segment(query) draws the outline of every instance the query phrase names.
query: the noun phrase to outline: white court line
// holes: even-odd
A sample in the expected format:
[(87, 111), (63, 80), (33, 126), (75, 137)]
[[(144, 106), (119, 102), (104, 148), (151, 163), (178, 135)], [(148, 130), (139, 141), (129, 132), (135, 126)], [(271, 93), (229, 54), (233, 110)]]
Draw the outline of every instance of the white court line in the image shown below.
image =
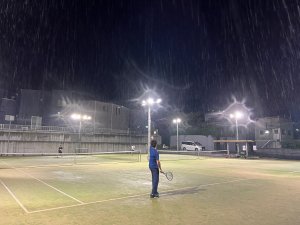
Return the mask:
[(25, 207), (18, 199), (10, 189), (6, 186), (4, 182), (0, 179), (1, 184), (2, 184), (9, 193), (19, 205), (26, 213), (30, 213), (29, 212)]
[[(82, 203), (84, 204), (78, 204), (66, 206), (57, 207), (39, 210), (31, 211), (28, 213), (38, 213), (43, 212), (52, 211), (60, 209), (73, 208), (71, 207), (85, 206), (98, 203), (101, 203), (114, 201), (127, 199), (139, 197), (147, 195), (149, 195), (149, 193), (145, 193), (141, 194), (129, 196), (114, 198), (103, 200), (96, 201), (92, 202)], [(217, 183), (205, 184), (197, 186), (191, 187), (187, 187), (176, 189), (169, 190), (165, 191), (161, 191), (162, 195), (166, 194), (170, 192), (183, 190), (188, 189), (196, 188), (201, 187), (211, 186), (225, 184), (243, 181), (250, 180), (254, 180), (251, 178), (249, 179), (240, 179), (222, 182)]]
[(24, 171), (19, 169), (15, 167), (10, 167), (16, 170), (17, 171), (21, 172), (26, 175), (38, 181), (51, 188), (68, 197), (72, 199), (81, 204), (85, 203), (68, 194), (62, 191), (47, 183), (35, 177), (28, 173), (24, 172)]
[(21, 172), (30, 177), (38, 181), (51, 188), (68, 197), (74, 200), (79, 203), (83, 204), (85, 202), (83, 202), (68, 194), (62, 191), (47, 183), (33, 176), (32, 175), (25, 172), (16, 168), (15, 168), (16, 170)]
[(80, 206), (90, 205), (93, 204), (107, 202), (119, 200), (127, 199), (149, 195), (149, 193), (143, 193), (143, 194), (128, 196), (116, 198), (110, 199), (102, 200), (91, 202), (80, 204), (78, 204), (66, 206), (57, 207), (45, 209), (32, 211), (28, 213), (36, 213), (50, 211), (61, 209), (70, 208)]
[(292, 172), (288, 172), (291, 173), (300, 173), (300, 171), (290, 171)]

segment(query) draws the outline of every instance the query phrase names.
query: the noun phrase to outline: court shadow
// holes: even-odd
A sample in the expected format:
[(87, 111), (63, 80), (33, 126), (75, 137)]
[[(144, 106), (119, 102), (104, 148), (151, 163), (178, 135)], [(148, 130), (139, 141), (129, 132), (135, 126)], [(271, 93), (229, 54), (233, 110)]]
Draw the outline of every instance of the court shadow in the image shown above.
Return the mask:
[(192, 194), (196, 194), (202, 191), (203, 191), (207, 190), (202, 188), (196, 187), (192, 187), (194, 188), (189, 188), (177, 190), (171, 191), (167, 191), (163, 193), (161, 193), (161, 196), (166, 196), (183, 195)]

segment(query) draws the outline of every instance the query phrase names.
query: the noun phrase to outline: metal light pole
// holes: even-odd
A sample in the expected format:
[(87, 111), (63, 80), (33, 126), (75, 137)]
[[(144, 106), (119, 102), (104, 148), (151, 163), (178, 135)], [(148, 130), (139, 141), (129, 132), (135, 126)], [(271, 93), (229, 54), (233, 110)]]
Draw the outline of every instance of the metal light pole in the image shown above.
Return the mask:
[(177, 152), (179, 149), (179, 145), (178, 130), (178, 126), (181, 121), (181, 119), (179, 118), (175, 118), (177, 119), (173, 119), (173, 123), (175, 123), (177, 128)]
[(91, 116), (78, 114), (75, 113), (71, 115), (71, 118), (74, 120), (78, 120), (79, 122), (79, 132), (78, 130), (79, 134), (78, 147), (80, 150), (81, 144), (81, 135), (82, 121), (86, 121), (91, 120)]
[[(236, 133), (236, 139), (238, 142), (239, 138), (238, 125), (238, 119), (240, 119), (244, 116), (243, 115), (241, 112), (237, 111), (233, 114), (230, 114), (230, 118), (234, 118), (235, 119)], [(237, 142), (237, 154), (239, 154), (239, 146)]]
[(148, 147), (148, 153), (149, 153), (151, 138), (151, 108), (149, 104), (148, 107), (148, 137), (147, 141)]
[(10, 115), (5, 115), (5, 120), (8, 121), (9, 121), (9, 130), (7, 142), (7, 154), (9, 151), (10, 144), (10, 140), (11, 132), (10, 134), (11, 126), (11, 122), (14, 121), (15, 117), (14, 119), (14, 116)]
[(79, 123), (79, 146), (78, 147), (80, 151), (81, 145), (81, 129), (82, 125), (82, 121), (80, 118)]
[(151, 139), (151, 106), (153, 106), (155, 104), (159, 104), (161, 101), (161, 99), (154, 100), (153, 98), (148, 98), (147, 100), (143, 100), (142, 102), (142, 106), (148, 106), (148, 144), (147, 142), (148, 148), (147, 152), (148, 154), (148, 158), (149, 156), (150, 145)]
[(112, 124), (113, 110), (113, 104), (111, 104), (111, 113), (110, 120), (111, 132), (112, 134)]
[(235, 118), (236, 132), (236, 140), (239, 140), (238, 125), (238, 121), (237, 118)]

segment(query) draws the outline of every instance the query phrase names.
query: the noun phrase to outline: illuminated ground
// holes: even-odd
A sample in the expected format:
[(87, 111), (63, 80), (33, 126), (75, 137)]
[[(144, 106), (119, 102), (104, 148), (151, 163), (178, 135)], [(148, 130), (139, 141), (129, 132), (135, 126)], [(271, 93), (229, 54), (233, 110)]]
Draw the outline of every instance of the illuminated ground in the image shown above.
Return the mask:
[(9, 168), (10, 158), (0, 158), (0, 224), (18, 225), (25, 224), (36, 225), (73, 224), (93, 224), (110, 225), (114, 224), (131, 225), (153, 224), (174, 225), (188, 224), (239, 225), (276, 225), (280, 224), (291, 225), (300, 224), (300, 161), (264, 160), (251, 160), (218, 158), (190, 160), (162, 161), (163, 169), (173, 171), (175, 177), (171, 182), (161, 176), (160, 188), (161, 197), (157, 199), (149, 199), (151, 185), (150, 175), (144, 156), (142, 162), (130, 163), (110, 163), (87, 165), (66, 165)]

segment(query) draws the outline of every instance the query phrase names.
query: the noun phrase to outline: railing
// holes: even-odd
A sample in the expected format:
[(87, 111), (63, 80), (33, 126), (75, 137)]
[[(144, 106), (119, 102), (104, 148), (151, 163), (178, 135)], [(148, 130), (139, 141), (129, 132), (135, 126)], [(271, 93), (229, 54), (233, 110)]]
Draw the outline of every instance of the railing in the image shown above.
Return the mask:
[(79, 126), (60, 127), (58, 126), (32, 126), (28, 125), (6, 124), (0, 124), (0, 130), (8, 131), (12, 131), (33, 132), (45, 132), (66, 133), (79, 133), (90, 134), (144, 134), (141, 132), (133, 131), (129, 129), (125, 130), (116, 129), (104, 128), (90, 127), (92, 126), (83, 127), (79, 128)]
[(263, 142), (260, 146), (259, 148), (264, 149), (262, 148), (267, 148), (268, 145), (276, 141), (274, 140), (256, 140), (257, 143), (262, 142)]

